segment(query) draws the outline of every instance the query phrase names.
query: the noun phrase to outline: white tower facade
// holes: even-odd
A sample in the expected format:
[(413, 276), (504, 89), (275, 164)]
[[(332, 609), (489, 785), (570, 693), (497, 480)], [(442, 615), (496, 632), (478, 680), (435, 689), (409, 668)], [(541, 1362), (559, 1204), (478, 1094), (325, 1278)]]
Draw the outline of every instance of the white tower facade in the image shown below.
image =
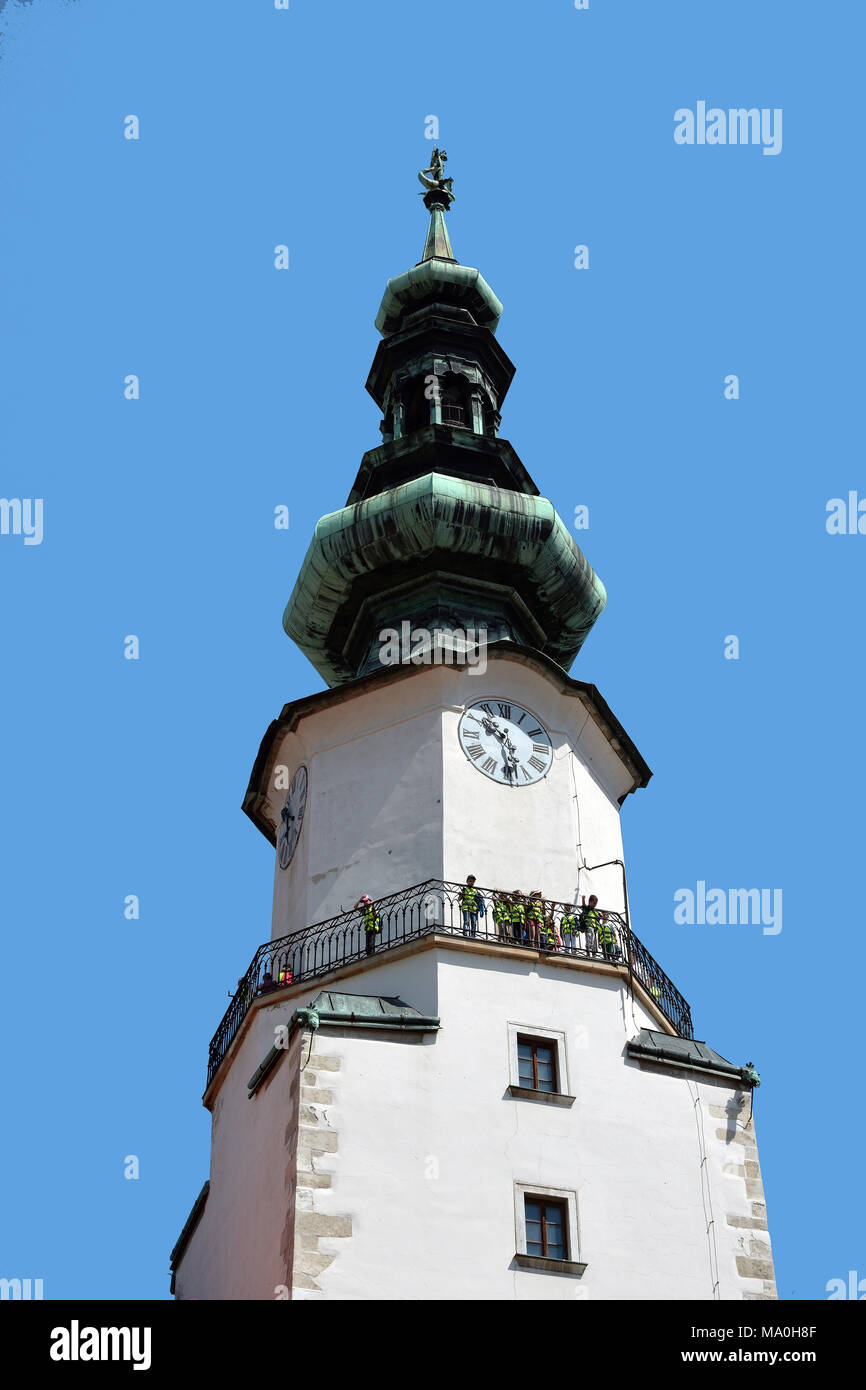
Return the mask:
[[(514, 370), (492, 336), (501, 306), (477, 272), (454, 262), (444, 223), (451, 188), (435, 158), (425, 182), (432, 225), (421, 265), (389, 283), (377, 323), (384, 337), (367, 385), (383, 408), (383, 444), (365, 456), (346, 509), (322, 519), (286, 613), (285, 626), (318, 665), (331, 689), (289, 704), (264, 736), (244, 808), (275, 849), (273, 921), (212, 1043), (204, 1102), (214, 1116), (210, 1175), (172, 1253), (172, 1289), (179, 1299), (740, 1299), (776, 1297), (750, 1100), (755, 1075), (694, 1040), (689, 1006), (632, 930), (620, 822), (622, 801), (650, 779), (645, 761), (595, 688), (566, 672), (605, 599), (600, 583), (498, 429), (498, 408)], [(385, 660), (386, 634), (410, 629), (411, 652)]]

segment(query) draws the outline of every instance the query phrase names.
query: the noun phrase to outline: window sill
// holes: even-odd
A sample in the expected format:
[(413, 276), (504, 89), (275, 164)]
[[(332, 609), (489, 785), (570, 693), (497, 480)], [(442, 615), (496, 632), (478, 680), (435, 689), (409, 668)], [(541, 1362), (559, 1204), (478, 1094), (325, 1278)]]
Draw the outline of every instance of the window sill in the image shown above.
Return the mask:
[(570, 1095), (533, 1089), (512, 1084), (507, 1088), (511, 1096), (517, 1098), (540, 1100), (552, 1104), (571, 1107), (576, 1098)]
[(533, 1256), (523, 1253), (516, 1253), (514, 1258), (517, 1266), (521, 1268), (556, 1273), (581, 1276), (587, 1267), (587, 1263)]

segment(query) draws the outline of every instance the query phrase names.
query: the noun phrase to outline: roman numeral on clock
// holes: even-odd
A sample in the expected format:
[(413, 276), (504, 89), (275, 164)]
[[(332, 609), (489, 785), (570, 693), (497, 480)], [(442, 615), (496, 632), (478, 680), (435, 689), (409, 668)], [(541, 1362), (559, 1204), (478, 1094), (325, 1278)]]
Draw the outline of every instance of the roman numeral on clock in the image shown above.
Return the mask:
[(480, 743), (468, 745), (466, 751), (471, 758), (476, 761), (483, 754), (484, 750)]
[(498, 707), (501, 717), (508, 720), (511, 720), (511, 706), (508, 704), (498, 703)]
[(492, 716), (492, 709), (490, 705), (483, 702), (479, 707), (487, 713), (487, 714)]
[(525, 780), (530, 780), (529, 774), (523, 764), (520, 764), (519, 769)]
[(531, 738), (535, 738), (538, 736), (545, 737), (544, 732), (541, 728), (537, 727), (533, 729), (528, 731), (528, 736)]
[(529, 765), (533, 767), (538, 771), (544, 771), (546, 765), (544, 761), (535, 755), (529, 758)]
[(533, 744), (533, 749), (535, 753), (545, 755), (547, 754), (549, 750), (548, 745), (536, 743)]
[(495, 770), (496, 766), (496, 762), (492, 757), (487, 757), (481, 766), (483, 771), (489, 773)]

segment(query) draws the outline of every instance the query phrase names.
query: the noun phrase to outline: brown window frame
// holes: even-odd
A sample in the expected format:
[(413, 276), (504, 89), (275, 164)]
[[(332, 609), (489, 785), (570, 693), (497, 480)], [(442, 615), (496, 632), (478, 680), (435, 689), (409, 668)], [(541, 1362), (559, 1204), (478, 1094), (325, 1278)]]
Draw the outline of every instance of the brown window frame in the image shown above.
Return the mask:
[[(524, 1226), (526, 1250), (529, 1254), (529, 1246), (536, 1243), (529, 1240), (528, 1228), (527, 1205), (533, 1203), (539, 1206), (541, 1211), (541, 1258), (563, 1260), (567, 1261), (571, 1258), (569, 1250), (569, 1214), (567, 1200), (547, 1197), (529, 1192), (524, 1192)], [(547, 1211), (550, 1208), (555, 1208), (559, 1211), (561, 1219), (559, 1229), (562, 1238), (560, 1244), (562, 1253), (554, 1256), (548, 1254), (548, 1244)]]
[[(544, 1090), (538, 1084), (538, 1067), (537, 1048), (542, 1047), (551, 1053), (552, 1090), (545, 1094), (561, 1094), (560, 1087), (558, 1049), (556, 1040), (551, 1038), (542, 1038), (527, 1034), (516, 1033), (517, 1057), (517, 1083), (520, 1088), (527, 1089)], [(532, 1065), (534, 1086), (530, 1088), (523, 1085), (520, 1069), (520, 1046), (530, 1046), (532, 1054)]]

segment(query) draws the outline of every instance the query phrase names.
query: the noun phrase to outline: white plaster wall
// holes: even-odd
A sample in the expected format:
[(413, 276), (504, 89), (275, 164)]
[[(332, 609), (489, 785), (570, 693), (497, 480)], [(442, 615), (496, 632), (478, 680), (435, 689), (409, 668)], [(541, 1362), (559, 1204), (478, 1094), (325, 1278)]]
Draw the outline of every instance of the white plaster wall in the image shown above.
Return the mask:
[(292, 1010), (281, 1004), (255, 1010), (217, 1096), (213, 1114), (209, 1196), (200, 1220), (183, 1255), (176, 1280), (176, 1296), (180, 1299), (273, 1299), (276, 1285), (286, 1282), (287, 1268), (281, 1252), (288, 1202), (288, 1179), (294, 1138), (286, 1131), (297, 1122), (296, 1101), (291, 1095), (292, 1078), (297, 1078), (298, 1033), (291, 1053), (279, 1064), (260, 1096), (267, 1104), (249, 1101), (247, 1082), (274, 1043), (274, 1025), (287, 1020)]
[[(318, 1279), (321, 1292), (295, 1291), (296, 1298), (374, 1299), (711, 1299), (716, 1278), (723, 1300), (761, 1292), (761, 1281), (740, 1278), (735, 1261), (761, 1233), (728, 1225), (728, 1217), (752, 1218), (739, 1139), (748, 1109), (730, 1105), (743, 1094), (725, 1083), (642, 1068), (623, 1053), (626, 1042), (645, 1026), (658, 1026), (617, 977), (564, 965), (439, 946), (416, 949), (399, 959), (374, 958), (335, 986), (344, 992), (398, 996), (423, 1013), (441, 1016), (442, 1028), (422, 1041), (323, 1028), (315, 1037), (315, 1053), (341, 1059), (340, 1071), (329, 1077), (335, 1103), (324, 1108), (323, 1121), (337, 1134), (338, 1150), (315, 1158), (315, 1171), (331, 1175), (332, 1186), (313, 1193), (316, 1213), (352, 1219), (352, 1237), (320, 1241), (320, 1249), (337, 1257)], [(268, 1299), (287, 1278), (283, 1234), (291, 1197), (288, 1175), (296, 1099), (290, 1089), (303, 1061), (296, 1049), (280, 1062), (271, 1080), (250, 1102), (246, 1083), (273, 1043), (275, 1027), (319, 992), (316, 983), (256, 1012), (221, 1082), (215, 1105), (209, 1200), (179, 1268), (178, 1297)], [(578, 1278), (512, 1268), (515, 1251), (514, 1184), (576, 1192), (585, 1274)], [(509, 1096), (508, 1026), (565, 1032), (571, 1108)]]
[[(631, 786), (631, 777), (583, 702), (560, 691), (558, 682), (508, 657), (497, 657), (482, 677), (470, 669), (421, 668), (400, 680), (306, 716), (294, 733), (284, 735), (272, 754), (271, 766), (287, 765), (291, 776), (302, 761), (309, 767), (309, 788), (304, 824), (293, 861), (286, 872), (275, 868), (273, 939), (347, 910), (365, 891), (375, 898), (433, 877), (461, 881), (472, 871), (483, 886), (542, 890), (547, 897), (573, 902), (576, 893), (598, 892), (603, 905), (622, 910), (622, 884), (618, 869), (578, 877), (577, 866), (623, 857), (618, 799)], [(549, 776), (533, 786), (506, 788), (481, 775), (461, 751), (456, 730), (464, 705), (490, 695), (506, 696), (536, 711), (552, 734), (556, 755)], [(272, 791), (272, 813), (277, 823), (284, 794)]]
[[(578, 890), (582, 893), (598, 892), (603, 906), (622, 911), (622, 881), (617, 869), (594, 875), (577, 874), (578, 863), (596, 864), (623, 856), (618, 799), (631, 785), (631, 780), (594, 720), (579, 700), (562, 694), (557, 683), (512, 660), (491, 660), (484, 676), (461, 672), (460, 683), (443, 715), (443, 823), (445, 878), (460, 882), (473, 872), (481, 885), (506, 889), (541, 890), (545, 897), (572, 903)], [(464, 707), (478, 700), (500, 697), (525, 705), (540, 717), (553, 740), (554, 759), (548, 775), (533, 785), (505, 787), (480, 774), (458, 745), (458, 723)]]
[[(322, 1292), (296, 1296), (344, 1299), (712, 1299), (716, 1271), (710, 1249), (694, 1103), (695, 1086), (684, 1078), (644, 1070), (623, 1057), (625, 1041), (653, 1022), (616, 979), (445, 949), (438, 952), (441, 1029), (433, 1045), (420, 1046), (361, 1035), (318, 1036), (317, 1050), (343, 1059), (334, 1104), (327, 1117), (339, 1135), (339, 1151), (317, 1159), (318, 1170), (332, 1174), (332, 1188), (316, 1193), (317, 1211), (352, 1217), (352, 1237), (325, 1247), (338, 1257), (319, 1279)], [(514, 1183), (576, 1191), (585, 1275), (579, 1278), (515, 1269)], [(511, 1097), (509, 1093), (507, 1023), (566, 1031), (572, 1109)], [(704, 1120), (722, 1297), (737, 1298), (757, 1284), (738, 1279), (733, 1258), (742, 1234), (725, 1226), (726, 1212), (734, 1210), (745, 1185), (722, 1171), (732, 1154), (713, 1137), (717, 1121)], [(700, 1083), (704, 1103), (723, 1104), (731, 1089)]]
[[(301, 833), (291, 862), (285, 871), (279, 868), (275, 850), (272, 856), (275, 868), (271, 939), (308, 924), (305, 916), (307, 905), (307, 887), (311, 874), (316, 872), (315, 867), (311, 868), (311, 837), (308, 833), (307, 816), (310, 812), (311, 793), (308, 781), (307, 805)], [(283, 734), (272, 758), (269, 769), (269, 801), (272, 816), (278, 831), (281, 824), (280, 812), (285, 801), (287, 788), (281, 785), (278, 791), (275, 786), (277, 770), (285, 767), (286, 773), (281, 775), (281, 781), (288, 779), (289, 784), (300, 766), (306, 765), (310, 776), (310, 746), (306, 735), (309, 725), (301, 724), (301, 730)]]
[[(177, 1299), (273, 1299), (276, 1286), (291, 1281), (282, 1250), (285, 1223), (292, 1197), (287, 1182), (297, 1120), (297, 1094), (291, 1088), (309, 1048), (309, 1035), (296, 1034), (291, 1047), (251, 1101), (247, 1083), (274, 1044), (278, 1025), (288, 1024), (295, 1010), (312, 1003), (322, 988), (320, 981), (282, 994), (278, 1003), (257, 1007), (250, 1014), (220, 1080), (213, 1107), (209, 1196), (198, 1224), (183, 1255), (176, 1280)], [(430, 950), (394, 961), (384, 957), (361, 963), (353, 977), (332, 986), (344, 992), (402, 998), (424, 1015), (438, 1015), (438, 966), (435, 952)]]
[(276, 752), (275, 761), (294, 768), (302, 759), (308, 765), (309, 785), (304, 823), (293, 862), (285, 872), (276, 867), (272, 939), (350, 909), (361, 894), (383, 895), (442, 874), (441, 789), (441, 714), (435, 674), (422, 672), (420, 678), (368, 693), (306, 717), (301, 723), (298, 736), (288, 735)]

